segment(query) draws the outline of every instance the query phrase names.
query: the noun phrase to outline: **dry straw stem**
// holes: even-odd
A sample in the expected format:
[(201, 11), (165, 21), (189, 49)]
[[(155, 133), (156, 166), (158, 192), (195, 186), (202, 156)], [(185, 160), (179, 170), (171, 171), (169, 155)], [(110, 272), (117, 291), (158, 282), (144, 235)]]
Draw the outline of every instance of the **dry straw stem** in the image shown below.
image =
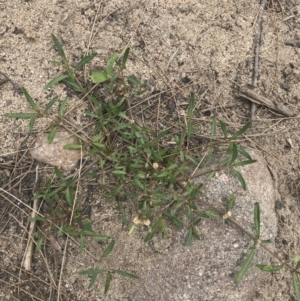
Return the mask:
[[(35, 230), (36, 226), (36, 221), (34, 220), (35, 221), (31, 221), (29, 227), (27, 244), (23, 260), (22, 265), (26, 271), (31, 271), (31, 267), (33, 248), (33, 244), (34, 246), (33, 239), (33, 234)], [(36, 198), (33, 203), (33, 209), (31, 214), (31, 218), (35, 218), (37, 215), (36, 213), (38, 209), (38, 201)]]
[[(32, 222), (31, 220), (29, 227), (27, 244), (22, 264), (25, 270), (30, 271), (31, 271), (31, 266), (33, 249), (34, 243), (33, 238), (33, 234), (35, 230), (36, 226), (36, 222), (34, 219)], [(31, 218), (33, 219), (37, 216), (39, 199), (34, 199), (33, 204), (33, 209), (31, 214)], [(37, 187), (38, 181), (38, 175), (39, 165), (37, 165), (36, 168), (36, 173), (35, 182), (33, 190), (33, 196), (35, 193), (35, 191)]]

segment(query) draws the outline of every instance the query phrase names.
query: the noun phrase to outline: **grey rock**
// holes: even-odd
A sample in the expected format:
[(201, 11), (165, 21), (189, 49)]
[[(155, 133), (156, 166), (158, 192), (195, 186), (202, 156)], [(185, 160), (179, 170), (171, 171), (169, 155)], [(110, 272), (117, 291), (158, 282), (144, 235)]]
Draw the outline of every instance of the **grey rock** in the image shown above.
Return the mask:
[(47, 140), (48, 134), (43, 134), (37, 138), (34, 147), (30, 152), (31, 156), (35, 159), (39, 161), (50, 165), (59, 167), (63, 170), (68, 171), (75, 169), (81, 156), (80, 150), (67, 150), (63, 148), (67, 144), (73, 144), (78, 143), (77, 138), (72, 135), (68, 132), (64, 130), (58, 130), (55, 135), (54, 141), (50, 145)]
[[(269, 264), (270, 256), (260, 246), (257, 250), (252, 266), (239, 284), (235, 285), (233, 280), (247, 256), (250, 248), (253, 244), (252, 240), (235, 227), (225, 225), (220, 219), (204, 219), (198, 227), (201, 237), (201, 241), (193, 241), (192, 245), (188, 247), (182, 244), (186, 233), (182, 233), (170, 252), (166, 255), (163, 261), (156, 264), (145, 278), (137, 290), (130, 296), (129, 301), (222, 301), (252, 300), (258, 287), (262, 284), (266, 274), (254, 266), (258, 263)], [(214, 178), (210, 181), (203, 192), (202, 198), (219, 208), (225, 208), (231, 195), (236, 194), (237, 202), (232, 211), (232, 217), (254, 235), (254, 225), (253, 210), (255, 202), (259, 202), (261, 211), (261, 239), (270, 239), (274, 242), (277, 229), (276, 217), (274, 207), (275, 191), (272, 179), (264, 159), (260, 153), (251, 152), (252, 157), (258, 162), (239, 168), (247, 183), (247, 191), (242, 190), (240, 183), (226, 171), (218, 172)], [(194, 182), (201, 182), (204, 178), (199, 178)], [(273, 250), (274, 243), (267, 245)]]

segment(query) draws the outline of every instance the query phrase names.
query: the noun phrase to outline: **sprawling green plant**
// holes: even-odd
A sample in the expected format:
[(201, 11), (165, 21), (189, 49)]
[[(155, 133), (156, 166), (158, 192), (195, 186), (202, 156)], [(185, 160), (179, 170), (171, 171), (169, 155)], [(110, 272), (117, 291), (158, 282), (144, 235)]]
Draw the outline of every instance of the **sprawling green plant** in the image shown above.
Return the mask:
[[(234, 134), (230, 135), (225, 124), (212, 119), (210, 140), (207, 144), (205, 159), (199, 160), (187, 146), (196, 128), (193, 122), (194, 112), (194, 94), (190, 95), (185, 125), (179, 122), (180, 133), (169, 130), (158, 132), (149, 126), (142, 125), (133, 114), (131, 108), (132, 99), (146, 91), (144, 85), (134, 77), (126, 75), (126, 64), (129, 54), (129, 47), (122, 56), (114, 54), (109, 58), (104, 70), (92, 72), (88, 80), (84, 81), (81, 76), (83, 68), (96, 57), (95, 53), (85, 56), (72, 68), (58, 39), (53, 35), (53, 40), (61, 60), (54, 62), (66, 71), (52, 80), (43, 88), (48, 89), (59, 83), (67, 86), (89, 103), (90, 108), (85, 114), (91, 118), (94, 135), (90, 138), (78, 136), (80, 143), (65, 145), (65, 149), (83, 149), (93, 158), (97, 158), (98, 167), (110, 174), (110, 179), (102, 183), (104, 192), (107, 186), (109, 190), (105, 196), (115, 209), (120, 211), (123, 225), (128, 223), (127, 212), (129, 204), (126, 200), (130, 199), (137, 214), (128, 234), (133, 232), (136, 224), (145, 224), (149, 230), (143, 241), (148, 242), (158, 231), (168, 236), (167, 224), (171, 223), (180, 229), (184, 228), (183, 215), (188, 219), (186, 245), (190, 245), (193, 239), (201, 239), (197, 228), (203, 218), (219, 218), (230, 224), (238, 227), (252, 239), (254, 243), (246, 260), (235, 279), (236, 284), (241, 280), (251, 265), (257, 246), (261, 246), (279, 260), (280, 265), (256, 265), (264, 271), (275, 272), (285, 267), (291, 270), (296, 298), (300, 301), (300, 285), (299, 278), (300, 256), (295, 256), (296, 268), (292, 267), (265, 246), (270, 240), (260, 240), (260, 215), (259, 204), (255, 204), (254, 211), (255, 235), (249, 233), (231, 217), (231, 211), (235, 203), (234, 195), (229, 201), (226, 210), (221, 211), (199, 198), (204, 183), (194, 185), (192, 178), (206, 175), (208, 180), (212, 178), (217, 170), (227, 168), (240, 182), (243, 188), (246, 189), (245, 180), (237, 168), (255, 162), (244, 148), (237, 145), (237, 139), (245, 133), (250, 124), (247, 124)], [(50, 208), (48, 214), (43, 217), (39, 216), (34, 219), (44, 222), (49, 233), (56, 231), (58, 236), (65, 233), (80, 240), (80, 251), (84, 250), (84, 240), (87, 236), (97, 240), (110, 240), (109, 236), (96, 234), (92, 228), (92, 222), (82, 214), (74, 194), (76, 179), (68, 179), (55, 167), (56, 181), (47, 180), (45, 186), (33, 197), (44, 200)], [(46, 117), (50, 119), (48, 141), (52, 143), (58, 126), (66, 127), (70, 132), (70, 125), (65, 118), (67, 103), (67, 98), (59, 102), (58, 113), (53, 113), (51, 107), (60, 100), (55, 96), (42, 110), (27, 92), (23, 87), (24, 94), (33, 112), (27, 113), (8, 113), (6, 117), (30, 119), (29, 128), (32, 132), (36, 119)], [(115, 242), (112, 238), (94, 268), (79, 272), (91, 276), (89, 287), (93, 286), (98, 275), (106, 275), (105, 294), (108, 290), (113, 274), (119, 274), (126, 277), (137, 278), (135, 274), (115, 269), (102, 267), (102, 261), (113, 249)], [(219, 144), (227, 144), (224, 158), (214, 167), (209, 168), (209, 162)], [(112, 101), (106, 101), (97, 95), (97, 87), (108, 88)], [(218, 128), (223, 135), (222, 139), (214, 139)], [(164, 142), (171, 137), (175, 140), (172, 147)], [(192, 176), (188, 175), (192, 167), (197, 168), (197, 172)], [(203, 211), (198, 208), (199, 202), (208, 208)], [(44, 238), (39, 231), (39, 248)]]

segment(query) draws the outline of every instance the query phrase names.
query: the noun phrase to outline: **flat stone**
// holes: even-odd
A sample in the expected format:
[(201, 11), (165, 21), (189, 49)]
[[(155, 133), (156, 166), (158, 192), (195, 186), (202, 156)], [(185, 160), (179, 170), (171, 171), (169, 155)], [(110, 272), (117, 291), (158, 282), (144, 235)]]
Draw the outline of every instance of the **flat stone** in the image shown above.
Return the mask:
[(37, 138), (34, 148), (30, 152), (31, 156), (38, 161), (49, 165), (56, 166), (61, 169), (66, 171), (70, 171), (76, 168), (79, 160), (81, 156), (80, 150), (67, 150), (63, 148), (67, 144), (74, 144), (78, 143), (78, 139), (67, 131), (63, 130), (57, 130), (53, 141), (50, 145), (47, 140), (48, 138), (48, 134), (43, 134)]
[[(255, 267), (256, 263), (270, 264), (270, 256), (261, 247), (257, 249), (252, 266), (238, 285), (234, 284), (234, 279), (247, 256), (253, 243), (251, 239), (234, 226), (228, 226), (219, 219), (203, 219), (198, 228), (201, 240), (193, 240), (191, 247), (184, 246), (183, 242), (187, 234), (186, 231), (181, 233), (171, 250), (165, 257), (163, 262), (158, 262), (145, 277), (141, 285), (136, 291), (131, 294), (129, 301), (223, 301), (252, 300), (257, 290), (263, 283), (266, 273)], [(234, 193), (236, 197), (236, 204), (232, 211), (232, 217), (248, 231), (255, 235), (253, 211), (255, 202), (259, 202), (261, 213), (261, 239), (270, 239), (274, 242), (277, 229), (277, 220), (274, 208), (275, 193), (272, 178), (267, 168), (267, 164), (261, 154), (257, 152), (251, 152), (252, 157), (258, 161), (239, 169), (247, 183), (247, 191), (243, 190), (239, 182), (226, 171), (218, 172), (205, 188), (202, 197), (208, 202), (219, 208), (226, 208), (229, 199)], [(198, 178), (194, 182), (201, 183), (204, 178)], [(269, 249), (274, 249), (274, 243), (268, 245)]]

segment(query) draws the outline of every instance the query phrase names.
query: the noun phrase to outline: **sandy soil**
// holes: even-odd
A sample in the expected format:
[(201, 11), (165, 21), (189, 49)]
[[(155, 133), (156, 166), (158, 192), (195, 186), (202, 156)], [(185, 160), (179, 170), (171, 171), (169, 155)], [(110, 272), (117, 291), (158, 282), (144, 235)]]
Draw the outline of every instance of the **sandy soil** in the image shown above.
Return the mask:
[[(212, 115), (226, 123), (232, 132), (242, 127), (249, 119), (250, 103), (238, 97), (238, 86), (252, 83), (254, 48), (254, 38), (258, 30), (256, 21), (259, 11), (259, 1), (214, 0), (210, 1), (189, 0), (167, 1), (128, 1), (20, 0), (0, 1), (0, 84), (0, 123), (0, 187), (17, 198), (1, 191), (0, 198), (1, 217), (0, 262), (0, 300), (57, 300), (57, 291), (54, 286), (58, 284), (62, 256), (47, 246), (39, 253), (34, 253), (32, 273), (20, 269), (26, 241), (27, 216), (31, 213), (26, 205), (30, 203), (29, 196), (17, 187), (13, 188), (7, 183), (17, 183), (18, 172), (13, 174), (11, 167), (24, 154), (20, 166), (31, 170), (32, 159), (24, 152), (37, 134), (46, 129), (46, 120), (38, 120), (33, 134), (29, 134), (27, 121), (6, 118), (3, 114), (11, 112), (28, 112), (28, 104), (19, 89), (23, 85), (42, 107), (57, 93), (62, 100), (67, 95), (73, 105), (79, 104), (69, 117), (79, 130), (86, 125), (87, 121), (82, 114), (87, 107), (76, 96), (60, 85), (51, 91), (43, 91), (43, 86), (52, 78), (60, 74), (61, 69), (52, 62), (58, 58), (51, 39), (52, 33), (58, 36), (72, 64), (88, 52), (98, 52), (91, 68), (95, 69), (104, 65), (113, 52), (121, 53), (127, 46), (131, 48), (128, 64), (128, 72), (147, 84), (150, 92), (137, 100), (133, 109), (137, 117), (156, 122), (158, 105), (161, 109), (160, 118), (169, 126), (178, 121), (180, 109), (185, 109), (189, 93), (195, 92), (197, 115), (194, 120), (199, 124), (198, 143), (209, 134)], [(278, 252), (283, 258), (289, 259), (298, 253), (300, 245), (298, 224), (300, 216), (299, 207), (299, 146), (300, 140), (299, 117), (288, 118), (259, 105), (252, 128), (241, 141), (241, 145), (248, 145), (261, 151), (266, 159), (280, 196), (273, 201), (277, 212), (279, 229), (276, 244)], [(299, 110), (300, 90), (300, 48), (287, 42), (300, 40), (300, 3), (296, 0), (277, 1), (269, 0), (263, 15), (262, 38), (259, 60), (258, 91), (285, 104), (295, 111)], [(80, 188), (79, 194), (86, 207), (92, 206), (92, 218), (96, 223), (96, 230), (114, 237), (124, 248), (117, 246), (108, 262), (118, 268), (144, 275), (149, 271), (152, 262), (161, 259), (171, 242), (168, 238), (158, 237), (150, 244), (142, 243), (146, 230), (142, 228), (135, 231), (133, 236), (127, 237), (128, 226), (122, 227), (118, 214), (107, 204), (103, 203), (100, 192), (94, 184), (84, 182)], [(88, 278), (77, 275), (78, 270), (90, 267), (94, 259), (99, 256), (105, 246), (91, 241), (86, 248), (91, 252), (81, 255), (75, 242), (70, 242), (61, 283), (61, 300), (126, 300), (129, 293), (138, 285), (138, 281), (121, 278), (114, 281), (107, 296), (103, 296), (104, 279), (98, 281), (94, 290), (87, 290)], [(283, 272), (268, 276), (266, 283), (257, 292), (256, 301), (276, 300), (281, 301), (294, 300), (290, 276)], [(6, 77), (12, 81), (4, 84)], [(144, 262), (140, 267), (136, 262)]]

